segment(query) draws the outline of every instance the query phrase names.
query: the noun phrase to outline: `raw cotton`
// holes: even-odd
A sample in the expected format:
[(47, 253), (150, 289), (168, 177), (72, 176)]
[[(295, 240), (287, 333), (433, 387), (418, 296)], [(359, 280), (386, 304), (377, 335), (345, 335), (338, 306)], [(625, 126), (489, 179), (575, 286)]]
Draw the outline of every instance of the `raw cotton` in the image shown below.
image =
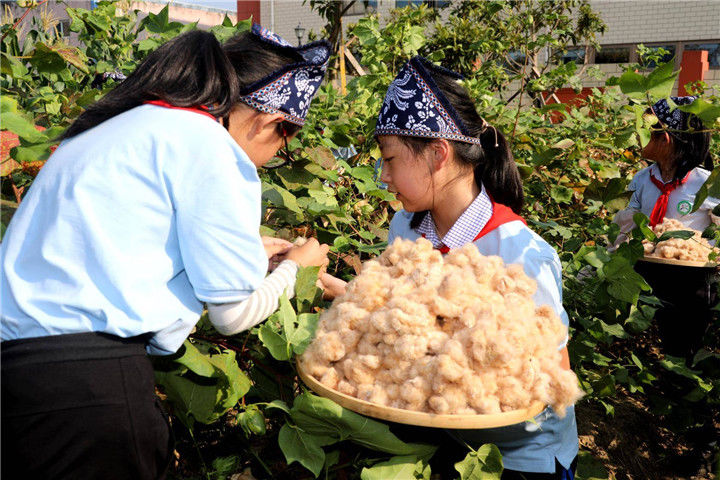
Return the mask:
[(444, 257), (425, 239), (413, 241), (397, 239), (381, 256), (364, 264), (362, 271), (348, 286), (347, 290), (321, 317), (315, 339), (300, 359), (305, 369), (327, 387), (376, 404), (403, 409), (442, 414), (492, 414), (529, 407), (536, 400), (550, 406), (560, 415), (581, 396), (576, 374), (561, 367), (561, 353), (558, 349), (568, 331), (549, 305), (536, 306), (532, 299), (537, 283), (525, 274), (521, 265), (505, 265), (500, 257), (481, 255), (473, 243), (451, 251)]
[(653, 227), (653, 231), (659, 238), (664, 232), (683, 230), (689, 230), (694, 232), (694, 236), (688, 239), (674, 238), (660, 242), (656, 245), (646, 240), (642, 241), (646, 256), (668, 259), (675, 259), (687, 261), (698, 261), (707, 262), (710, 253), (717, 250), (710, 245), (706, 239), (701, 236), (701, 232), (693, 230), (683, 225), (680, 221), (675, 219), (665, 218), (663, 222)]

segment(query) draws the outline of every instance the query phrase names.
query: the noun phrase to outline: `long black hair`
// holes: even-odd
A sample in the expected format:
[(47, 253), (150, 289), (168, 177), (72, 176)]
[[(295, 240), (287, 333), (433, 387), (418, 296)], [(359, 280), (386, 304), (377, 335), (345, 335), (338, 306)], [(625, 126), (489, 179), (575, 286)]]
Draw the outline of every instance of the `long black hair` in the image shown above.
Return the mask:
[[(679, 180), (683, 179), (692, 170), (697, 167), (702, 165), (706, 170), (713, 170), (714, 163), (710, 151), (711, 133), (707, 131), (701, 120), (695, 115), (689, 114), (682, 131), (666, 131), (671, 137), (677, 167), (674, 179)], [(654, 131), (652, 136), (659, 136), (664, 135), (664, 131)], [(657, 125), (659, 128), (663, 125)]]
[[(460, 163), (473, 168), (475, 181), (479, 188), (485, 187), (493, 201), (506, 205), (519, 214), (525, 201), (521, 177), (506, 139), (499, 130), (491, 126), (480, 116), (467, 90), (452, 76), (438, 69), (432, 69), (431, 74), (433, 79), (454, 108), (469, 131), (469, 135), (480, 138), (481, 145), (449, 140), (454, 149), (456, 158)], [(434, 139), (418, 137), (400, 136), (399, 139), (417, 155), (422, 154)], [(418, 226), (427, 212), (416, 212), (411, 221), (412, 229)]]
[[(225, 46), (221, 45), (212, 33), (198, 30), (182, 34), (169, 41), (147, 56), (134, 72), (102, 98), (87, 108), (62, 135), (61, 139), (70, 138), (149, 100), (162, 100), (170, 104), (181, 107), (212, 106), (211, 113), (217, 117), (225, 117), (239, 101), (242, 88), (266, 76), (285, 65), (303, 60), (299, 54), (289, 49), (276, 48), (266, 42), (262, 42), (250, 33), (244, 33), (229, 40)], [(289, 136), (296, 131), (293, 124), (282, 122)]]

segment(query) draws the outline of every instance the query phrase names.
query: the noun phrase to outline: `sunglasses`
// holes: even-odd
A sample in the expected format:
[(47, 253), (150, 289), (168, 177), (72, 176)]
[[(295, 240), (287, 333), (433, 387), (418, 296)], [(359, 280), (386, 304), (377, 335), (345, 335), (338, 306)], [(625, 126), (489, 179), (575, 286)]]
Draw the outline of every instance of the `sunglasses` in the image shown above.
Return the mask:
[(287, 134), (286, 130), (282, 124), (278, 126), (278, 128), (283, 139), (284, 147), (280, 150), (276, 154), (270, 161), (262, 166), (267, 170), (276, 169), (284, 166), (293, 162), (293, 159), (290, 151), (288, 147)]

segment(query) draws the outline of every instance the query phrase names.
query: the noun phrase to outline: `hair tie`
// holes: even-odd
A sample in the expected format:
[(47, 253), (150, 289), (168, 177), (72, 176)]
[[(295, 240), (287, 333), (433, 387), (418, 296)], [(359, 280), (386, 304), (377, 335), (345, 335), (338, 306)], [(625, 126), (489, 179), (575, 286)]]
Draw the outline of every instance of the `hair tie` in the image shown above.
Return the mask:
[(497, 129), (496, 127), (489, 124), (485, 119), (485, 118), (481, 117), (481, 118), (483, 122), (482, 127), (483, 125), (483, 130), (484, 132), (487, 128), (491, 128), (494, 130), (495, 142), (494, 146), (497, 148), (499, 147), (498, 138), (498, 134)]

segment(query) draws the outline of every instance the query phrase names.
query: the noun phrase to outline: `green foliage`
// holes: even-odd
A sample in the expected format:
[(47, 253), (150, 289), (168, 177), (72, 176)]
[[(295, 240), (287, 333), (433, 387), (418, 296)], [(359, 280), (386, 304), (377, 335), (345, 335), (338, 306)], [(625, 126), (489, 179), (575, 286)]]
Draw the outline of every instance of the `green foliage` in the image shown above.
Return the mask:
[[(377, 465), (363, 471), (363, 478), (376, 478), (380, 474), (402, 471), (410, 460), (414, 458), (413, 473), (419, 463), (427, 462), (437, 448), (430, 445), (406, 443), (397, 438), (384, 423), (372, 420), (343, 408), (330, 400), (307, 393), (303, 393), (296, 398), (289, 412), (289, 422), (282, 427), (279, 438), (280, 447), (289, 463), (297, 461), (318, 476), (325, 462), (324, 447), (347, 440), (373, 450), (398, 456), (385, 465)], [(417, 467), (424, 472), (425, 467)]]
[(194, 343), (187, 340), (178, 352), (170, 358), (157, 361), (156, 381), (163, 389), (169, 400), (175, 407), (173, 413), (190, 429), (196, 421), (203, 423), (211, 423), (219, 419), (247, 393), (251, 385), (250, 381), (237, 364), (235, 352), (227, 350), (218, 351), (205, 342)]
[[(349, 38), (357, 37), (350, 47), (368, 74), (349, 79), (345, 97), (330, 83), (324, 84), (312, 105), (304, 130), (289, 144), (296, 161), (278, 170), (262, 171), (263, 233), (289, 239), (313, 236), (332, 246), (329, 272), (350, 280), (362, 261), (379, 254), (386, 246), (388, 221), (399, 206), (393, 195), (377, 186), (373, 167), (380, 154), (373, 138), (375, 120), (389, 83), (406, 60), (418, 53), (461, 72), (482, 116), (507, 137), (524, 182), (525, 204), (523, 216), (531, 227), (557, 249), (563, 267), (564, 303), (571, 324), (570, 357), (589, 401), (600, 403), (611, 416), (615, 397), (622, 394), (654, 402), (657, 413), (692, 412), (679, 429), (698, 422), (699, 414), (720, 400), (720, 364), (715, 345), (707, 345), (688, 362), (637, 347), (651, 329), (658, 301), (633, 266), (643, 254), (642, 240), (656, 242), (689, 234), (671, 231), (659, 238), (648, 228), (647, 216), (637, 217), (633, 238), (613, 252), (607, 250), (620, 231), (610, 220), (628, 201), (627, 185), (635, 172), (646, 165), (639, 155), (657, 122), (647, 109), (658, 99), (668, 97), (677, 77), (672, 62), (661, 64), (662, 51), (641, 48), (642, 65), (633, 65), (576, 105), (545, 104), (551, 93), (564, 86), (578, 87), (585, 66), (560, 62), (558, 57), (573, 48), (594, 44), (603, 24), (585, 1), (454, 1), (448, 20), (442, 20), (436, 10), (423, 6), (395, 10), (387, 23), (370, 14), (348, 27)], [(234, 337), (221, 337), (203, 317), (196, 331), (176, 355), (156, 361), (157, 382), (175, 416), (194, 432), (200, 423), (211, 424), (249, 442), (246, 451), (215, 459), (204, 472), (208, 478), (226, 478), (248, 460), (261, 465), (268, 479), (278, 472), (261, 459), (276, 456), (299, 470), (284, 475), (333, 475), (334, 470), (349, 469), (351, 478), (428, 478), (433, 446), (402, 443), (383, 422), (372, 421), (304, 391), (295, 374), (294, 357), (304, 351), (313, 336), (323, 304), (316, 285), (317, 269), (300, 270), (293, 300), (283, 296), (278, 311), (259, 327)], [(170, 22), (167, 8), (139, 20), (135, 11), (118, 11), (124, 4), (105, 1), (92, 11), (68, 8), (78, 47), (70, 46), (37, 20), (28, 17), (24, 37), (5, 24), (0, 52), (0, 106), (3, 130), (17, 134), (19, 143), (9, 154), (18, 166), (4, 179), (18, 187), (29, 186), (33, 178), (22, 171), (22, 164), (47, 158), (58, 136), (86, 107), (114, 86), (112, 79), (100, 90), (90, 86), (96, 75), (117, 70), (128, 75), (151, 50), (178, 34), (197, 26)], [(503, 464), (496, 446), (483, 445), (455, 465), (460, 478), (498, 478)], [(699, 116), (713, 135), (713, 152), (718, 153), (720, 100), (709, 94), (680, 109)], [(328, 32), (339, 40), (338, 11), (350, 4), (310, 0), (329, 22)], [(234, 25), (228, 18), (211, 30), (221, 41), (250, 28), (249, 19)], [(720, 170), (715, 170), (696, 197), (695, 209), (709, 196), (720, 198)], [(347, 441), (362, 447), (362, 453), (350, 460), (342, 457)], [(593, 478), (597, 469), (581, 457), (580, 478)], [(661, 388), (669, 383), (678, 389), (671, 400)], [(556, 61), (545, 63), (540, 57), (550, 49)]]
[(455, 469), (460, 473), (460, 480), (499, 480), (503, 469), (502, 457), (498, 448), (492, 444), (486, 444), (475, 450), (471, 449), (463, 461), (459, 462), (455, 465)]

